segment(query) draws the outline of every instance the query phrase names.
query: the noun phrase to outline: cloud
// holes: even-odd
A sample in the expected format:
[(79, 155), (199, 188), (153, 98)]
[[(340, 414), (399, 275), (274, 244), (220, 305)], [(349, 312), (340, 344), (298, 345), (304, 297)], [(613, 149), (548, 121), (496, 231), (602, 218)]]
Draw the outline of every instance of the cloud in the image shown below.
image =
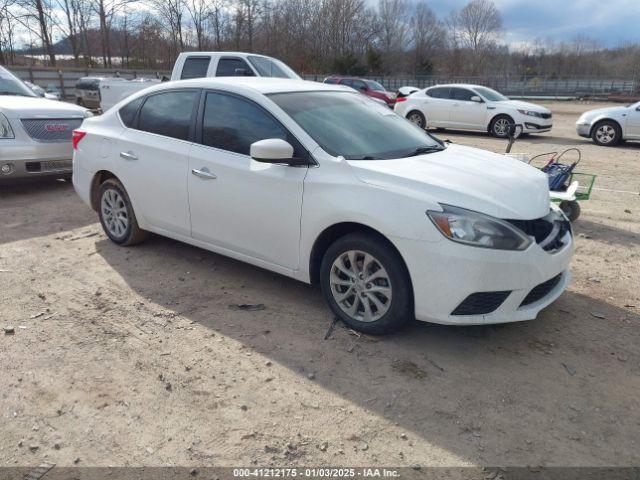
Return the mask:
[[(503, 25), (505, 32), (505, 41), (521, 44), (548, 38), (559, 42), (569, 40), (581, 36), (593, 39), (605, 46), (612, 47), (627, 42), (640, 42), (640, 0), (493, 0), (503, 17)], [(427, 5), (442, 19), (449, 15), (451, 10), (463, 8), (469, 0), (426, 0)]]

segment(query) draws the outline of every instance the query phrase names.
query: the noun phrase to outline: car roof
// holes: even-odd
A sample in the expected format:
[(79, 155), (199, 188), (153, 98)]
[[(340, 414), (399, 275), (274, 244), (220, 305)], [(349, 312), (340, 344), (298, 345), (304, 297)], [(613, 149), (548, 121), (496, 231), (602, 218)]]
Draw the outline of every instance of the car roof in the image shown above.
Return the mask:
[(436, 88), (451, 88), (455, 87), (464, 88), (488, 88), (481, 85), (469, 84), (455, 83), (457, 84), (439, 84), (428, 87), (427, 88), (427, 89)]
[(167, 82), (153, 88), (155, 90), (169, 89), (182, 87), (201, 88), (213, 88), (240, 87), (244, 89), (264, 94), (297, 92), (320, 91), (344, 91), (353, 92), (351, 88), (345, 86), (301, 80), (280, 78), (254, 77), (209, 77), (196, 79), (180, 80), (171, 82)]
[(264, 55), (255, 53), (245, 52), (221, 51), (194, 51), (190, 52), (181, 52), (179, 56), (191, 56), (195, 57), (218, 56), (242, 57), (253, 56), (269, 58), (274, 58)]

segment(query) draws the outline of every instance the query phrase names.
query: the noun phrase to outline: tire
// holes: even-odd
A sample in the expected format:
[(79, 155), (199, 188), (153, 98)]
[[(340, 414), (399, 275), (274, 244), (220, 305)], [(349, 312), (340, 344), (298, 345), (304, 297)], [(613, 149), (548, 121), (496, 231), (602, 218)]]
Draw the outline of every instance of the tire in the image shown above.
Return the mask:
[(502, 114), (495, 117), (492, 120), (489, 127), (489, 131), (494, 137), (499, 138), (508, 138), (509, 134), (509, 128), (516, 123), (514, 121), (510, 116)]
[[(122, 246), (130, 246), (141, 242), (148, 238), (149, 233), (139, 228), (130, 200), (122, 184), (117, 179), (108, 179), (100, 185), (98, 210), (100, 221), (105, 232), (112, 242)], [(116, 214), (112, 211), (117, 210)]]
[(425, 116), (421, 112), (416, 110), (412, 110), (407, 114), (406, 118), (411, 122), (423, 129), (426, 129), (427, 122)]
[[(414, 317), (412, 289), (408, 271), (400, 255), (384, 241), (370, 234), (360, 233), (351, 233), (337, 240), (327, 249), (322, 261), (320, 271), (320, 281), (324, 298), (335, 315), (353, 329), (369, 334), (384, 334), (397, 330)], [(365, 274), (375, 277), (367, 283)]]
[(593, 128), (591, 133), (591, 137), (594, 143), (600, 146), (614, 146), (620, 143), (622, 136), (621, 128), (618, 123), (610, 120), (604, 120), (597, 123)]
[(574, 200), (575, 201), (562, 201), (559, 206), (560, 208), (570, 221), (571, 222), (575, 222), (580, 216), (581, 212), (581, 208), (578, 202)]

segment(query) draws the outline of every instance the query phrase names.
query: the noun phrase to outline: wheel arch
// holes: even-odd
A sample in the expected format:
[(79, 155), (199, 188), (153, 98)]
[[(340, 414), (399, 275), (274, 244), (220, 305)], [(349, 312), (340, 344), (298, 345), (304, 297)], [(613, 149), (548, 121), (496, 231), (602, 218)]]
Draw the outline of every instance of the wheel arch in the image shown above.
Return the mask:
[(401, 253), (391, 241), (384, 234), (373, 228), (357, 222), (341, 222), (332, 225), (326, 228), (319, 234), (314, 243), (309, 258), (309, 280), (311, 284), (318, 285), (320, 278), (320, 268), (324, 255), (332, 243), (344, 236), (353, 233), (365, 233), (377, 238), (384, 243), (398, 255), (402, 262), (402, 266), (406, 272), (413, 296), (413, 287), (411, 278), (407, 264)]
[(110, 171), (106, 170), (99, 170), (93, 177), (91, 184), (90, 191), (90, 195), (91, 207), (96, 211), (98, 210), (100, 201), (99, 195), (100, 191), (100, 185), (105, 181), (109, 179), (115, 179), (122, 183), (118, 177)]
[(503, 117), (501, 116), (507, 117), (511, 119), (511, 121), (515, 123), (515, 118), (514, 120), (513, 116), (508, 113), (504, 112), (498, 112), (492, 116), (489, 121), (487, 125), (487, 132), (491, 134), (491, 129), (494, 122), (498, 117)]
[(603, 122), (610, 122), (615, 124), (618, 126), (621, 136), (621, 138), (624, 138), (624, 130), (621, 124), (618, 120), (608, 117), (602, 117), (604, 118), (599, 118), (593, 122), (593, 123), (590, 129), (589, 136), (592, 137), (595, 130), (597, 126)]

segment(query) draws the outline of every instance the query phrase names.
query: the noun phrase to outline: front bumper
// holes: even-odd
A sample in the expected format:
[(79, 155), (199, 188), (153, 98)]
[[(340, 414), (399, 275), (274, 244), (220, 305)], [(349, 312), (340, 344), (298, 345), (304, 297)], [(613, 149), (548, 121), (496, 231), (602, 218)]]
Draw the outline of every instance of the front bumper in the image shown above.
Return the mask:
[(25, 142), (18, 142), (11, 140), (1, 140), (0, 145), (0, 168), (8, 164), (9, 173), (0, 173), (0, 182), (8, 182), (21, 179), (44, 177), (60, 177), (70, 175), (72, 171), (72, 149), (71, 142), (49, 143)]
[(576, 131), (579, 136), (586, 138), (590, 138), (591, 134), (591, 124), (587, 123), (577, 123), (576, 126)]
[[(535, 243), (523, 252), (500, 251), (460, 245), (445, 239), (435, 242), (426, 242), (397, 238), (393, 239), (408, 267), (412, 281), (414, 294), (415, 315), (418, 320), (451, 325), (474, 325), (515, 322), (534, 319), (540, 311), (557, 299), (566, 288), (571, 278), (569, 266), (574, 250), (572, 234), (568, 231), (563, 239), (565, 246), (553, 253), (546, 252)], [(456, 315), (452, 314), (469, 296), (478, 292), (510, 292), (506, 298), (493, 312), (477, 315)], [(558, 281), (540, 298), (528, 304), (525, 300), (533, 289), (556, 277)]]

